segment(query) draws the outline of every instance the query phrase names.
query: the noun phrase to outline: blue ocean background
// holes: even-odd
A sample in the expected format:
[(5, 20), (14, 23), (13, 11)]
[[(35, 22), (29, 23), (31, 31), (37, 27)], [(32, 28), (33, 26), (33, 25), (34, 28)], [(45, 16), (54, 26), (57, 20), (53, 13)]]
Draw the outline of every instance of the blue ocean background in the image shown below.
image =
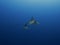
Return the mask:
[[(0, 45), (60, 45), (60, 1), (58, 0), (0, 0)], [(29, 21), (30, 20), (32, 16), (38, 21), (41, 23), (38, 25), (32, 25), (26, 30), (23, 28), (25, 23)]]

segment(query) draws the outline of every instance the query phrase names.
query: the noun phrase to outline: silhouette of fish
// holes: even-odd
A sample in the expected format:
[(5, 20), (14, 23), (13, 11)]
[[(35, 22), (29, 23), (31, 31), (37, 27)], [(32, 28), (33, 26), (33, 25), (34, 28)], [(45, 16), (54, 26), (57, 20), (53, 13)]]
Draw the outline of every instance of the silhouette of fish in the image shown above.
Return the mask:
[(29, 25), (34, 24), (41, 24), (39, 22), (35, 20), (33, 16), (32, 17), (24, 26), (25, 29), (28, 29)]

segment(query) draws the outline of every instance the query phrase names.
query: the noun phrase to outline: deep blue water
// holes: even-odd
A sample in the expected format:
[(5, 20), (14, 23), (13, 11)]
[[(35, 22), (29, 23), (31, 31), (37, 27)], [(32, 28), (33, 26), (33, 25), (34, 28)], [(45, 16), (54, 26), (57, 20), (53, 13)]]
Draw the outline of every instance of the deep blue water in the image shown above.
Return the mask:
[[(60, 1), (58, 0), (0, 0), (0, 45), (60, 45)], [(24, 24), (31, 19), (31, 18), (33, 15), (35, 19), (41, 23), (38, 25), (32, 25), (28, 28), (30, 29), (24, 30), (23, 28)]]

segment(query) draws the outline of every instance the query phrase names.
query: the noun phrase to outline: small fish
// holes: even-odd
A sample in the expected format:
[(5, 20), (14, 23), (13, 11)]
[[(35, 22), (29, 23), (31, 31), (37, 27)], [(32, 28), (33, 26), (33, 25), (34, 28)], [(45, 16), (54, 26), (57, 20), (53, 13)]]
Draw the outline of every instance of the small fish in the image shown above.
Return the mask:
[(24, 29), (28, 29), (28, 25), (26, 23), (24, 26)]
[(34, 17), (32, 17), (30, 21), (29, 21), (24, 25), (24, 29), (28, 29), (29, 25), (34, 24), (41, 24), (39, 22), (34, 19)]

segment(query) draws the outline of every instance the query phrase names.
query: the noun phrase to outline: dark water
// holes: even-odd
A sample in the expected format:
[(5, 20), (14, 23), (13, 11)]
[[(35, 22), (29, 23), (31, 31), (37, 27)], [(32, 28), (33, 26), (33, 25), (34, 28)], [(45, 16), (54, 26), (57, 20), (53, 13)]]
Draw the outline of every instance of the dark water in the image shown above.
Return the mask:
[[(58, 0), (44, 0), (46, 1), (42, 0), (44, 1), (40, 0), (41, 1), (37, 0), (19, 0), (21, 1), (17, 0), (8, 0), (10, 1), (6, 0), (0, 0), (0, 45), (60, 45), (60, 1)], [(30, 29), (24, 30), (23, 28), (24, 24), (29, 20), (30, 20), (33, 15), (35, 19), (41, 23), (38, 25), (32, 25), (28, 28)]]

